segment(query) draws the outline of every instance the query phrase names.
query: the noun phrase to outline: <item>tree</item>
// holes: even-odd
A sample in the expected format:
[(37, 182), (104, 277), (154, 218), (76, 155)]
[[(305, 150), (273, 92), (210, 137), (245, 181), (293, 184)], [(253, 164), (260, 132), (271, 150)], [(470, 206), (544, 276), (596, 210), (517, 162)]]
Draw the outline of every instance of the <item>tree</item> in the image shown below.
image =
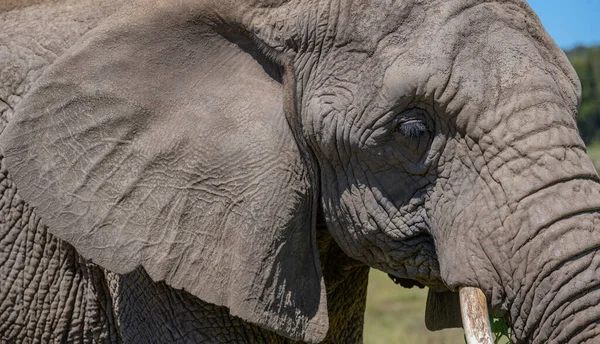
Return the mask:
[(600, 47), (578, 47), (566, 53), (578, 74), (582, 85), (582, 101), (580, 107), (578, 119), (578, 126), (582, 137), (587, 144), (600, 139)]

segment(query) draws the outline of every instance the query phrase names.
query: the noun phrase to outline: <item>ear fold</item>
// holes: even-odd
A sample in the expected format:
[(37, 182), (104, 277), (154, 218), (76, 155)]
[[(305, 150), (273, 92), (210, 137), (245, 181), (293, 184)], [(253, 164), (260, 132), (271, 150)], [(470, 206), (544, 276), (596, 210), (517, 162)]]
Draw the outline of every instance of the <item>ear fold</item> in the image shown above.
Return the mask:
[(429, 289), (426, 304), (425, 321), (426, 327), (431, 331), (437, 331), (449, 328), (458, 328), (462, 327), (462, 321), (461, 317), (459, 296), (457, 292), (446, 291), (444, 292), (436, 292)]
[(174, 288), (181, 288), (210, 303), (229, 307), (232, 314), (295, 339), (317, 342), (324, 338), (328, 328), (325, 293), (315, 241), (315, 189), (284, 115), (283, 84), (269, 75), (270, 65), (252, 47), (251, 40), (238, 36), (225, 37), (217, 33), (232, 31), (203, 23), (202, 18), (190, 18), (186, 11), (147, 8), (143, 10), (130, 9), (107, 20), (57, 61), (16, 109), (15, 117), (0, 138), (9, 170), (21, 193), (36, 209), (53, 234), (73, 245), (81, 255), (114, 272), (126, 273), (142, 265), (154, 281), (164, 280)]

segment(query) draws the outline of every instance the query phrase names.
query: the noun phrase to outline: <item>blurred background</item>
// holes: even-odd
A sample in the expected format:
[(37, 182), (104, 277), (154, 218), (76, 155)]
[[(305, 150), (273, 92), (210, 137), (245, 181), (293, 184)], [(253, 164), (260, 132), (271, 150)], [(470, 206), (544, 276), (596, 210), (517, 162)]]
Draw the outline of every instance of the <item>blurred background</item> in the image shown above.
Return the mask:
[[(600, 19), (600, 0), (527, 0), (530, 5), (538, 15), (548, 32), (566, 53), (577, 72), (582, 84), (583, 91), (578, 120), (579, 130), (588, 148), (588, 153), (598, 170), (600, 166)], [(460, 329), (448, 330), (437, 332), (429, 332), (424, 325), (425, 304), (427, 289), (405, 289), (395, 284), (383, 273), (372, 269), (370, 275), (365, 322), (364, 344), (381, 344), (385, 343), (404, 344), (414, 343), (427, 344), (464, 344), (463, 333)]]

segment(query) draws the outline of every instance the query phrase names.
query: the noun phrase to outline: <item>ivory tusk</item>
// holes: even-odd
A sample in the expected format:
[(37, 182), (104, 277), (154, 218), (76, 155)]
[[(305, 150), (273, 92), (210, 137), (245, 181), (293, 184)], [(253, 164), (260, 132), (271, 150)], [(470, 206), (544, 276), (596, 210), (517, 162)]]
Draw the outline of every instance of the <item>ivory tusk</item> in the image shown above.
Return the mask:
[(467, 344), (492, 344), (494, 343), (490, 325), (486, 299), (484, 294), (479, 288), (469, 287), (460, 287), (459, 292), (461, 315)]

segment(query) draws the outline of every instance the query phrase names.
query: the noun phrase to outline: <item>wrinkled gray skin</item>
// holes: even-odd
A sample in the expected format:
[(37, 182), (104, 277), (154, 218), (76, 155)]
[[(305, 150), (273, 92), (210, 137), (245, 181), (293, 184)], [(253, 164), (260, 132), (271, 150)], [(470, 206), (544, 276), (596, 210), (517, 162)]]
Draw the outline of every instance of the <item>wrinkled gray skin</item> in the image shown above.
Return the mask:
[(431, 287), (428, 324), (432, 329), (452, 325), (442, 313), (456, 317), (452, 292), (460, 286), (475, 286), (483, 289), (494, 312), (510, 321), (516, 341), (531, 343), (578, 343), (598, 341), (600, 312), (599, 245), (600, 184), (575, 126), (580, 88), (575, 72), (524, 1), (429, 0), (373, 1), (350, 0), (144, 1), (63, 1), (13, 8), (0, 14), (0, 107), (2, 123), (2, 204), (0, 243), (0, 337), (3, 341), (144, 342), (285, 342), (289, 338), (313, 342), (361, 342), (368, 265), (390, 273), (406, 283)]

